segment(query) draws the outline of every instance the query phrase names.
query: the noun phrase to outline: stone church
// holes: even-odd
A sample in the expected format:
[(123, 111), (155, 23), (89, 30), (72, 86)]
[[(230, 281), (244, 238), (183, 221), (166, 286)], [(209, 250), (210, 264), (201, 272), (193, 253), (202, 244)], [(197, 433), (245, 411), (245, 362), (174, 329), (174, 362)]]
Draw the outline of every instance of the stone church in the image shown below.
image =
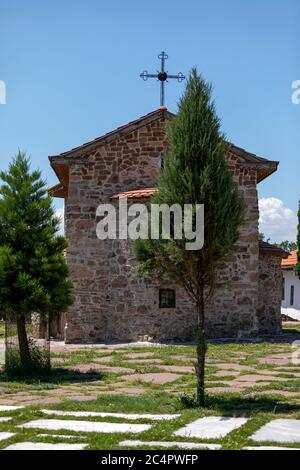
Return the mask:
[[(163, 157), (166, 153), (168, 145), (165, 128), (166, 121), (175, 117), (165, 107), (161, 108), (89, 142), (56, 156), (48, 157), (60, 183), (48, 190), (53, 197), (64, 198), (65, 208), (65, 234), (68, 240), (67, 260), (74, 285), (74, 304), (60, 321), (58, 330), (67, 343), (127, 340), (165, 341), (170, 340), (187, 341), (193, 339), (196, 319), (194, 305), (181, 287), (154, 279), (145, 279), (132, 274), (132, 267), (135, 263), (130, 240), (99, 240), (96, 235), (96, 210), (99, 204), (114, 202), (117, 206), (118, 198), (127, 197), (130, 202), (147, 202), (152, 195)], [(257, 185), (277, 170), (278, 162), (267, 160), (231, 144), (227, 156), (228, 164), (244, 195), (247, 206), (247, 219), (241, 230), (234, 256), (219, 270), (217, 290), (206, 311), (208, 337), (216, 338), (240, 338), (260, 334), (278, 334), (281, 329), (281, 309), (282, 281), (281, 262), (287, 253), (259, 240), (258, 223), (259, 219)]]

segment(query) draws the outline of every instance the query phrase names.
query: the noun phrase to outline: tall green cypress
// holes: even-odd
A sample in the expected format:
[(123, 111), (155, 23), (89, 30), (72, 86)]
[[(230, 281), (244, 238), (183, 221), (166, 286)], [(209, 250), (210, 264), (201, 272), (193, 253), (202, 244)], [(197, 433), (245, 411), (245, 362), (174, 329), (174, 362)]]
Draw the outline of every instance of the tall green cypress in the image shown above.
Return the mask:
[(204, 379), (206, 346), (205, 331), (205, 305), (214, 292), (217, 269), (233, 251), (239, 236), (239, 228), (244, 220), (245, 210), (245, 203), (228, 167), (225, 157), (228, 148), (220, 128), (220, 123), (212, 98), (212, 87), (193, 69), (190, 74), (184, 94), (179, 103), (178, 115), (170, 122), (168, 129), (170, 148), (158, 181), (158, 191), (153, 199), (153, 203), (162, 204), (192, 204), (194, 208), (196, 204), (204, 204), (205, 222), (204, 232), (205, 236), (204, 248), (196, 251), (186, 251), (185, 240), (161, 240), (137, 240), (134, 245), (139, 273), (146, 276), (154, 274), (162, 278), (167, 277), (182, 286), (194, 301), (197, 314), (197, 323), (195, 327), (197, 342), (197, 403), (203, 404), (205, 397)]
[(33, 365), (26, 328), (26, 317), (34, 312), (39, 313), (43, 316), (65, 311), (72, 302), (71, 292), (72, 285), (68, 278), (68, 269), (63, 252), (67, 245), (65, 238), (58, 235), (60, 221), (55, 215), (52, 200), (48, 195), (45, 181), (41, 177), (40, 171), (31, 171), (29, 162), (24, 153), (19, 152), (10, 165), (7, 172), (0, 172), (0, 177), (3, 183), (0, 189), (0, 311), (7, 317), (16, 318), (19, 347), (20, 361), (23, 371), (30, 371)]

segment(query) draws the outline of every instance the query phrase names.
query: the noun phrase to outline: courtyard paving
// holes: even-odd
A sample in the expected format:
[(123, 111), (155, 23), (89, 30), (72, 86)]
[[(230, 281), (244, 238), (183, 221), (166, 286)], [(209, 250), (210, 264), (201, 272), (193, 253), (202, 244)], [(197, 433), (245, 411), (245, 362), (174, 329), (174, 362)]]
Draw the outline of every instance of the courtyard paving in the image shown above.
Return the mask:
[[(259, 425), (256, 431), (248, 424), (252, 419), (248, 417), (218, 416), (210, 416), (187, 422), (184, 426), (178, 428), (181, 415), (154, 415), (138, 414), (133, 416), (116, 413), (85, 412), (79, 413), (75, 411), (65, 412), (61, 410), (39, 410), (44, 414), (60, 416), (60, 419), (47, 418), (31, 419), (29, 414), (34, 411), (24, 408), (17, 408), (4, 413), (11, 413), (10, 419), (15, 420), (15, 424), (10, 424), (10, 430), (0, 432), (0, 447), (6, 450), (81, 450), (93, 448), (95, 439), (100, 436), (114, 435), (115, 443), (113, 448), (192, 449), (221, 450), (229, 437), (247, 427), (249, 435), (246, 441), (257, 445), (246, 445), (241, 448), (245, 450), (300, 450), (300, 419), (272, 419), (264, 425)], [(155, 426), (160, 426), (165, 421), (171, 422), (178, 419), (177, 424), (173, 424), (169, 430), (165, 430), (164, 439), (158, 440), (151, 439)], [(142, 438), (137, 440), (130, 437), (138, 434)], [(139, 425), (127, 421), (139, 419)], [(89, 419), (84, 421), (77, 419), (83, 416)], [(112, 421), (101, 421), (102, 418), (110, 418)], [(153, 421), (157, 423), (146, 424), (145, 421)], [(126, 435), (128, 439), (121, 439), (122, 434)], [(42, 429), (44, 433), (33, 433)], [(62, 435), (56, 432), (62, 430)], [(22, 424), (16, 423), (23, 420)], [(286, 446), (280, 446), (283, 442)], [(87, 437), (91, 434), (92, 438)]]
[(265, 447), (274, 450), (287, 448), (294, 450), (300, 448), (300, 365), (294, 361), (294, 340), (300, 339), (300, 328), (292, 324), (287, 335), (270, 341), (262, 341), (255, 343), (223, 343), (209, 344), (207, 357), (206, 382), (209, 403), (206, 408), (195, 408), (188, 402), (195, 390), (196, 383), (194, 369), (195, 345), (161, 345), (145, 343), (102, 345), (66, 345), (60, 342), (52, 342), (52, 375), (44, 380), (8, 380), (0, 370), (0, 448), (54, 449), (65, 448), (69, 445), (75, 445), (79, 449), (157, 448), (208, 449), (239, 449), (260, 450)]

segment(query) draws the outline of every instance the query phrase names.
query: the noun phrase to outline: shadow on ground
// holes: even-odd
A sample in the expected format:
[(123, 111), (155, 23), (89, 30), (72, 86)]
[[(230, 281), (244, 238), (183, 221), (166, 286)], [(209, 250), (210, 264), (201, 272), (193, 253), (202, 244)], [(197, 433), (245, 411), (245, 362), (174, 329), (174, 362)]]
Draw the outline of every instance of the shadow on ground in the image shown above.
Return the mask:
[[(209, 409), (223, 413), (241, 412), (254, 414), (257, 413), (271, 413), (281, 414), (295, 412), (300, 412), (300, 404), (294, 404), (283, 402), (278, 399), (274, 399), (270, 397), (245, 397), (231, 396), (227, 393), (226, 396), (219, 395), (207, 395), (205, 403), (201, 408)], [(181, 407), (190, 409), (198, 407), (194, 397), (186, 396), (182, 396), (180, 399)]]
[(100, 381), (104, 379), (105, 374), (101, 372), (97, 372), (91, 371), (85, 373), (62, 368), (53, 368), (48, 372), (43, 374), (21, 375), (23, 374), (13, 375), (9, 375), (4, 371), (0, 371), (0, 382), (9, 382), (16, 381), (21, 383), (32, 384), (40, 383), (62, 384), (66, 383), (71, 384), (92, 382), (96, 381)]

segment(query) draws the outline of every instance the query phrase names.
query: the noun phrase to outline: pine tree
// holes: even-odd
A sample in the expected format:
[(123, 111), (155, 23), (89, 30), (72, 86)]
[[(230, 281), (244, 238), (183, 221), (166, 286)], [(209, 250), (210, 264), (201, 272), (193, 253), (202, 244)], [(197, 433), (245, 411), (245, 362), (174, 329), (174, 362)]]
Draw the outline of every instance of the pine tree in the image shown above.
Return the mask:
[(3, 183), (0, 190), (0, 311), (8, 318), (16, 318), (19, 347), (20, 361), (23, 371), (31, 371), (32, 361), (26, 328), (26, 317), (34, 312), (39, 313), (42, 317), (65, 311), (72, 302), (71, 292), (72, 285), (68, 278), (68, 269), (63, 252), (67, 245), (64, 237), (56, 235), (59, 229), (59, 220), (55, 215), (51, 199), (48, 195), (45, 181), (41, 179), (40, 171), (30, 171), (30, 162), (24, 153), (19, 152), (10, 165), (7, 172), (0, 172), (0, 177)]
[(137, 240), (133, 246), (138, 263), (137, 271), (144, 276), (155, 275), (161, 278), (167, 278), (184, 287), (189, 296), (194, 300), (197, 316), (196, 334), (197, 342), (197, 401), (199, 405), (204, 403), (205, 395), (204, 383), (206, 344), (205, 333), (205, 305), (214, 292), (217, 269), (232, 252), (239, 236), (239, 228), (244, 220), (245, 212), (245, 205), (243, 197), (234, 181), (225, 159), (228, 146), (220, 129), (220, 121), (217, 116), (212, 98), (212, 87), (193, 69), (189, 77), (185, 92), (179, 103), (178, 115), (169, 123), (168, 130), (170, 149), (158, 181), (157, 192), (153, 199), (154, 204), (194, 204), (205, 204), (205, 238), (204, 247), (197, 251), (186, 251), (185, 240)]

